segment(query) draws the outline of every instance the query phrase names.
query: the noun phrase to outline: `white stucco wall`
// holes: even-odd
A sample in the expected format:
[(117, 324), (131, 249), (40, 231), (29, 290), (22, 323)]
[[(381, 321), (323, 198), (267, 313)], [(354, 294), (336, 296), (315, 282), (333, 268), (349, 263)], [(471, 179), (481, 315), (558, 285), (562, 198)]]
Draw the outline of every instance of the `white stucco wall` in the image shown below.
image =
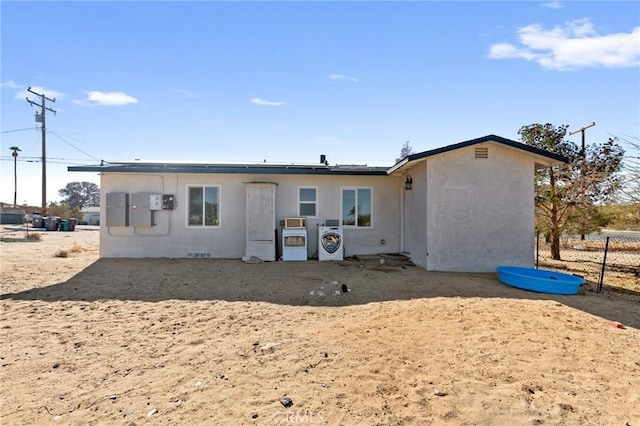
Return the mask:
[[(276, 224), (285, 218), (298, 216), (298, 186), (318, 187), (318, 217), (308, 219), (308, 257), (317, 255), (318, 225), (323, 224), (325, 219), (340, 219), (341, 188), (345, 186), (368, 187), (373, 188), (373, 208), (372, 227), (365, 229), (345, 229), (345, 255), (385, 253), (398, 252), (400, 248), (400, 177), (390, 176), (343, 176), (285, 175), (196, 174), (126, 174), (104, 173), (101, 179), (101, 218), (106, 219), (106, 194), (111, 192), (175, 194), (176, 208), (170, 211), (164, 210), (155, 212), (155, 227), (107, 227), (104, 219), (101, 226), (100, 257), (168, 257), (172, 258), (191, 257), (239, 258), (245, 255), (246, 233), (246, 182), (273, 182), (278, 184), (276, 190)], [(187, 184), (220, 185), (220, 228), (186, 227)]]
[(402, 181), (406, 180), (406, 176), (410, 176), (412, 180), (412, 190), (404, 190), (404, 218), (403, 222), (404, 230), (404, 251), (409, 253), (413, 262), (417, 265), (427, 269), (427, 184), (426, 161), (422, 161), (406, 171)]
[[(459, 149), (428, 158), (425, 165), (428, 185), (426, 196), (427, 249), (426, 266), (427, 270), (482, 272), (494, 271), (498, 265), (534, 266), (534, 158), (526, 153), (497, 144), (489, 143)], [(481, 146), (488, 147), (489, 159), (474, 159), (474, 149)]]

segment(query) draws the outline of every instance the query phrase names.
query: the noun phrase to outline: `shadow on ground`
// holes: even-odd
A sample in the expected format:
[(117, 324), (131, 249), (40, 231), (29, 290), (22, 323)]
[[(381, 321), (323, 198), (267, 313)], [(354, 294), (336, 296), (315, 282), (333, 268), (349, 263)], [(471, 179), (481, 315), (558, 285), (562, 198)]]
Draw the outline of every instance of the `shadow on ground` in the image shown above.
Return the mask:
[[(640, 329), (640, 304), (638, 298), (588, 292), (579, 295), (567, 296), (536, 293), (513, 288), (500, 283), (494, 273), (480, 274), (429, 272), (406, 263), (353, 260), (341, 262), (274, 262), (251, 264), (229, 259), (100, 259), (65, 282), (15, 293), (1, 295), (2, 299), (53, 301), (75, 301), (124, 300), (150, 302), (170, 300), (205, 301), (247, 301), (299, 306), (347, 306), (379, 302), (442, 297), (479, 298), (503, 298), (529, 300), (553, 300), (600, 317)], [(347, 287), (348, 292), (342, 292), (343, 284)]]

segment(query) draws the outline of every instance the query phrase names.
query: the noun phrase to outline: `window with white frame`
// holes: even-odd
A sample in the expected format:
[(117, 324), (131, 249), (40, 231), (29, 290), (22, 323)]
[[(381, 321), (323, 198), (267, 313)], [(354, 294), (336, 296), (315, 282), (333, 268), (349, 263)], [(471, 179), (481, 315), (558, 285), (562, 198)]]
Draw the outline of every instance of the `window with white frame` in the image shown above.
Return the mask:
[(341, 222), (343, 226), (362, 227), (371, 227), (372, 205), (372, 188), (342, 188), (341, 211), (342, 213)]
[(188, 226), (193, 227), (216, 227), (220, 226), (220, 186), (192, 185), (188, 187)]
[(304, 217), (317, 217), (317, 196), (318, 192), (317, 187), (298, 187), (298, 212), (299, 216)]

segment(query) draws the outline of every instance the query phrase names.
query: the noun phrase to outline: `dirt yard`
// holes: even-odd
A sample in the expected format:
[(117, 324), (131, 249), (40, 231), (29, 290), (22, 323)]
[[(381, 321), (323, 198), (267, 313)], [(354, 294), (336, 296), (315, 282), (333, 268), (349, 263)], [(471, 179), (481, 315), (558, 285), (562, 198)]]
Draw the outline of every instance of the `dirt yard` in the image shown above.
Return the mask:
[(391, 257), (372, 257), (341, 262), (265, 263), (250, 264), (237, 260), (185, 259), (98, 259), (98, 231), (41, 232), (41, 241), (23, 241), (24, 232), (5, 229), (0, 243), (2, 279), (0, 353), (0, 425), (140, 425), (263, 425), (286, 424), (368, 425), (640, 425), (640, 304), (637, 298), (607, 293), (558, 296), (533, 293), (504, 286), (494, 274), (430, 273)]

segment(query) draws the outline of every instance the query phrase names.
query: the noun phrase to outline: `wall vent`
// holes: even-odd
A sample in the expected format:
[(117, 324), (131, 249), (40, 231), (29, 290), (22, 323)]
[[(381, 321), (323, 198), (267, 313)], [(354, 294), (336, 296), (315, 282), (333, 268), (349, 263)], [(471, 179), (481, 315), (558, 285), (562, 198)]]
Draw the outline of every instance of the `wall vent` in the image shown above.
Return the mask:
[(487, 159), (488, 157), (488, 148), (486, 147), (476, 147), (475, 150), (475, 158), (483, 159)]

